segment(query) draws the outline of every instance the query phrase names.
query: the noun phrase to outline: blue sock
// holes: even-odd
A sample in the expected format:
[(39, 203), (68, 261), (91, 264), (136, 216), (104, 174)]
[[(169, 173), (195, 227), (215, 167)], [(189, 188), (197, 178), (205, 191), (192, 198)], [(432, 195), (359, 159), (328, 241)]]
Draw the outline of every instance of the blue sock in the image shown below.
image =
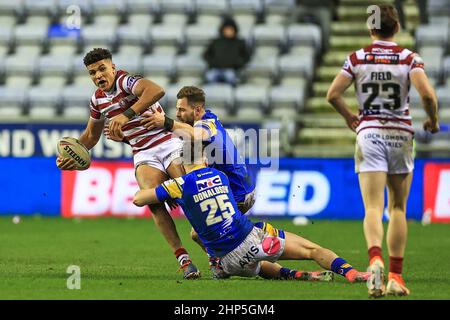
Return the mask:
[(331, 270), (334, 272), (343, 276), (345, 276), (347, 273), (348, 272), (353, 269), (353, 267), (343, 259), (339, 257), (332, 262), (331, 266)]
[(294, 279), (297, 271), (295, 270), (291, 270), (288, 268), (281, 268), (280, 271), (280, 278), (285, 279)]

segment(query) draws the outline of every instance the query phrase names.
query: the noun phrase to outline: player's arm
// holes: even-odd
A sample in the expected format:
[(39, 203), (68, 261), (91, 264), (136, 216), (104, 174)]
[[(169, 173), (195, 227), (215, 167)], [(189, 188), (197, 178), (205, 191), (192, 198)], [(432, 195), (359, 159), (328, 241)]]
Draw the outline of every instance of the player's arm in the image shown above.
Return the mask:
[(139, 98), (136, 103), (119, 115), (118, 115), (111, 119), (109, 126), (109, 131), (112, 138), (119, 139), (124, 138), (121, 130), (122, 126), (135, 116), (145, 111), (152, 105), (158, 101), (163, 97), (165, 93), (162, 87), (161, 87), (152, 81), (147, 79), (139, 79), (136, 83), (133, 88), (133, 94)]
[(335, 77), (327, 93), (327, 101), (335, 108), (338, 113), (340, 113), (345, 120), (349, 128), (354, 132), (359, 124), (359, 120), (358, 116), (351, 111), (344, 98), (344, 93), (347, 89), (352, 83), (354, 80), (342, 71)]
[(410, 78), (411, 82), (418, 92), (421, 97), (423, 104), (425, 110), (429, 118), (423, 123), (424, 130), (430, 131), (431, 133), (435, 133), (439, 131), (439, 125), (437, 111), (437, 99), (434, 91), (430, 83), (426, 74), (423, 70), (418, 70), (410, 73)]
[(178, 132), (181, 136), (185, 137), (186, 135), (192, 139), (198, 141), (205, 141), (209, 139), (212, 134), (210, 130), (205, 129), (205, 127), (199, 126), (192, 126), (186, 123), (180, 122), (172, 119), (161, 113), (156, 113), (151, 114), (143, 114), (144, 118), (141, 122), (144, 126), (150, 129), (159, 128), (164, 128), (169, 131)]
[[(86, 127), (82, 134), (80, 135), (79, 140), (88, 150), (92, 149), (98, 142), (101, 136), (103, 129), (104, 125), (104, 121), (98, 120), (89, 119)], [(56, 162), (58, 167), (62, 170), (74, 170), (76, 166), (75, 160), (71, 158), (62, 158), (58, 157)]]
[(148, 189), (141, 190), (136, 193), (134, 197), (133, 202), (136, 206), (142, 206), (151, 204), (160, 203), (173, 199), (181, 198), (182, 192), (182, 186), (184, 182), (183, 178), (177, 178), (168, 180), (163, 183), (156, 188)]
[(142, 207), (142, 206), (151, 204), (160, 203), (159, 199), (157, 197), (155, 188), (151, 188), (153, 189), (146, 189), (137, 191), (134, 197), (133, 202), (136, 206)]

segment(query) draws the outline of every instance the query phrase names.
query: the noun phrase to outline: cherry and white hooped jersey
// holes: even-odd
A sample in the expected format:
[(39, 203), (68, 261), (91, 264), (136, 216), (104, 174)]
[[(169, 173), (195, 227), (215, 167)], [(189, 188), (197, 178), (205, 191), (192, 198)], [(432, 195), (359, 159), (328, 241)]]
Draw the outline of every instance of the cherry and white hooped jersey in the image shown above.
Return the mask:
[(399, 47), (396, 43), (376, 40), (370, 46), (356, 51), (347, 57), (341, 72), (354, 79), (355, 89), (359, 104), (360, 124), (357, 129), (357, 133), (367, 128), (383, 128), (404, 130), (414, 133), (409, 110), (409, 96), (410, 82), (409, 73), (419, 71), (424, 71), (424, 63), (419, 55), (407, 49)]
[[(90, 105), (90, 118), (96, 121), (105, 121), (105, 125), (108, 125), (110, 119), (115, 116), (123, 112), (132, 106), (138, 99), (133, 90), (136, 84), (142, 77), (138, 75), (131, 75), (121, 69), (116, 72), (116, 78), (114, 88), (109, 92), (104, 92), (98, 88), (91, 98)], [(137, 115), (122, 127), (122, 130), (126, 140), (131, 146), (134, 154), (140, 151), (151, 148), (171, 138), (172, 133), (164, 129), (154, 129), (150, 130), (139, 123), (145, 117)], [(160, 104), (157, 102), (150, 106), (146, 112), (158, 112), (164, 114), (164, 110)]]

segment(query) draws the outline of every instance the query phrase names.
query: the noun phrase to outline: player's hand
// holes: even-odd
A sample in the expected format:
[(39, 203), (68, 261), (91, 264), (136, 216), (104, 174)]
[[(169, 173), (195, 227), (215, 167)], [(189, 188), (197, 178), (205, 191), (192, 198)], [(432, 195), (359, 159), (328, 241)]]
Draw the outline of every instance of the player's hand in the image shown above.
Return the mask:
[(358, 116), (354, 114), (351, 114), (350, 116), (345, 119), (348, 127), (354, 132), (356, 132), (356, 128), (359, 126), (360, 120)]
[(76, 166), (76, 163), (74, 159), (70, 158), (65, 158), (57, 157), (56, 162), (57, 167), (62, 170), (75, 170)]
[(110, 131), (109, 126), (105, 126), (103, 131), (106, 137), (111, 140), (121, 142), (123, 141), (124, 136), (122, 130), (120, 133), (120, 137), (112, 136), (111, 135)]
[(157, 112), (153, 113), (147, 112), (143, 114), (144, 118), (140, 123), (149, 129), (162, 128), (164, 127), (165, 118), (164, 114)]
[(122, 128), (129, 120), (125, 115), (121, 114), (118, 115), (112, 118), (109, 124), (109, 133), (110, 139), (117, 141), (121, 141), (123, 139), (123, 135)]
[(423, 129), (432, 133), (433, 134), (439, 132), (440, 130), (439, 124), (437, 120), (428, 119), (424, 121), (423, 125)]
[(146, 201), (147, 197), (145, 195), (145, 191), (143, 190), (138, 190), (135, 195), (133, 200), (133, 204), (134, 204), (137, 206), (141, 207), (147, 204)]

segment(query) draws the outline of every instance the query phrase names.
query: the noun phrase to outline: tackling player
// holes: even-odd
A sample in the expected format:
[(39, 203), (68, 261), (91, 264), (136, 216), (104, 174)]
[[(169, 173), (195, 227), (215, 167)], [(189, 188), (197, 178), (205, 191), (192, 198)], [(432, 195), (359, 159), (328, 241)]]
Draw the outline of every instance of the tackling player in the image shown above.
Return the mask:
[(329, 249), (324, 248), (297, 235), (277, 229), (267, 223), (252, 223), (247, 216), (241, 213), (234, 198), (227, 175), (217, 169), (205, 166), (201, 150), (194, 150), (192, 162), (185, 159), (184, 166), (187, 174), (179, 178), (168, 180), (156, 188), (137, 191), (133, 203), (139, 206), (155, 203), (160, 203), (173, 198), (183, 209), (187, 218), (197, 233), (201, 241), (205, 245), (209, 255), (215, 257), (220, 257), (220, 267), (222, 271), (222, 277), (237, 276), (251, 277), (259, 275), (264, 278), (275, 279), (300, 279), (304, 276), (302, 272), (281, 267), (275, 260), (314, 260), (323, 268), (330, 270), (347, 278), (350, 282), (365, 281), (370, 274), (359, 272)]
[[(185, 174), (182, 165), (174, 161), (180, 157), (183, 142), (178, 138), (174, 137), (170, 131), (162, 129), (148, 129), (140, 124), (143, 112), (165, 114), (158, 101), (165, 94), (162, 88), (153, 82), (136, 75), (131, 75), (122, 70), (116, 70), (116, 66), (112, 61), (112, 55), (107, 49), (95, 48), (84, 56), (84, 63), (94, 84), (98, 87), (90, 101), (90, 118), (84, 131), (78, 140), (89, 149), (93, 148), (99, 140), (104, 129), (106, 134), (116, 136), (132, 147), (136, 179), (140, 188), (144, 189), (155, 187), (170, 177), (175, 178)], [(173, 221), (163, 205), (149, 205), (152, 212), (155, 223), (172, 249), (184, 273), (186, 279), (198, 278), (200, 274), (192, 262), (187, 252), (183, 247)], [(57, 166), (63, 170), (74, 170), (74, 160), (57, 158)]]
[[(240, 212), (245, 213), (252, 207), (255, 201), (255, 183), (254, 178), (249, 172), (243, 160), (237, 150), (232, 140), (215, 114), (209, 110), (205, 110), (205, 94), (203, 90), (194, 86), (184, 86), (177, 94), (177, 122), (163, 114), (149, 114), (141, 121), (148, 129), (163, 128), (176, 132), (186, 133), (191, 141), (198, 141), (202, 143), (206, 150), (208, 166), (215, 168), (225, 173), (228, 177), (234, 198), (237, 203)], [(192, 229), (191, 236), (203, 249), (203, 245), (199, 239), (194, 229)], [(213, 259), (209, 262), (213, 264), (217, 262)]]
[[(395, 295), (407, 295), (411, 292), (405, 285), (402, 275), (403, 260), (407, 238), (406, 205), (409, 193), (414, 165), (413, 152), (413, 138), (414, 134), (409, 109), (409, 90), (411, 82), (420, 94), (428, 118), (423, 124), (423, 128), (432, 133), (438, 132), (437, 99), (424, 71), (424, 63), (418, 54), (397, 45), (394, 41), (394, 36), (400, 29), (397, 11), (392, 5), (381, 5), (380, 10), (380, 29), (370, 29), (370, 35), (373, 40), (372, 45), (354, 52), (348, 56), (341, 71), (335, 78), (328, 91), (327, 99), (344, 118), (349, 128), (357, 133), (355, 157), (355, 169), (359, 176), (359, 182), (365, 209), (364, 230), (369, 256), (369, 270), (373, 273), (369, 283), (369, 297), (380, 297), (386, 294)], [(384, 264), (382, 256), (384, 192), (386, 185), (388, 190), (388, 209), (390, 218), (387, 233), (387, 242), (389, 257), (389, 271), (387, 288), (384, 279)], [(359, 104), (359, 115), (353, 114), (343, 98), (344, 92), (354, 81)]]

